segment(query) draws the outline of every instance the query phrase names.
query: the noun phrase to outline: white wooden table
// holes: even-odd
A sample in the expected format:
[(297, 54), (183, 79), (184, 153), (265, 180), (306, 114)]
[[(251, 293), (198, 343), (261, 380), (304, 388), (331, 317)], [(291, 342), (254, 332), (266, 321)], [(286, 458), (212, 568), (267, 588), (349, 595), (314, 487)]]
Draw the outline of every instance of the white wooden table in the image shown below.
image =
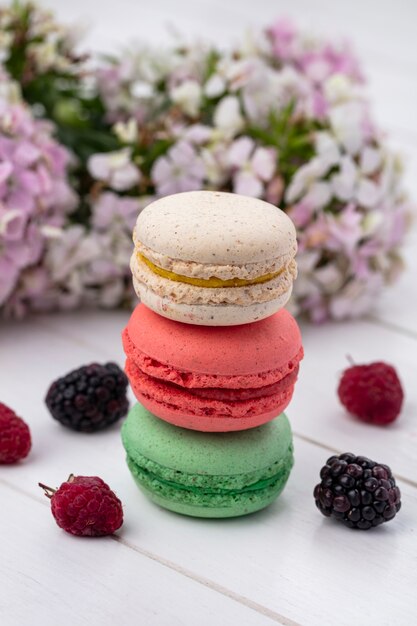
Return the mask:
[[(410, 626), (417, 623), (416, 587), (417, 583), (417, 280), (417, 237), (412, 234), (407, 250), (409, 268), (401, 283), (385, 294), (374, 314), (359, 322), (302, 328), (306, 355), (294, 399), (288, 411), (295, 432), (296, 464), (284, 495), (268, 509), (250, 517), (225, 521), (196, 520), (171, 514), (149, 503), (136, 488), (125, 465), (118, 425), (106, 432), (90, 436), (66, 431), (51, 419), (42, 401), (50, 382), (58, 375), (87, 362), (113, 360), (124, 363), (119, 333), (127, 320), (127, 313), (81, 313), (43, 317), (19, 323), (0, 324), (0, 400), (15, 408), (32, 426), (34, 449), (25, 463), (0, 469), (0, 622), (2, 626), (100, 626), (140, 624), (144, 626), (257, 626), (270, 624)], [(65, 20), (85, 16), (94, 26), (88, 40), (95, 48), (109, 50), (135, 37), (162, 43), (168, 22), (187, 35), (203, 35), (224, 43), (236, 39), (247, 25), (263, 25), (284, 12), (300, 23), (331, 35), (347, 34), (355, 43), (364, 60), (371, 82), (370, 89), (378, 119), (389, 130), (393, 143), (404, 151), (408, 162), (407, 184), (417, 199), (417, 38), (415, 32), (417, 5), (411, 0), (336, 3), (328, 1), (293, 0), (290, 4), (279, 1), (159, 0), (143, 4), (134, 0), (49, 2)], [(321, 466), (332, 451), (352, 451), (389, 464), (398, 477), (403, 496), (403, 510), (393, 522), (368, 533), (353, 532), (322, 517), (315, 508), (312, 493)], [(56, 528), (37, 481), (57, 486), (71, 473), (103, 476), (125, 504), (125, 524), (116, 537), (94, 540), (73, 538)], [(383, 359), (396, 365), (405, 386), (406, 404), (400, 420), (388, 429), (378, 429), (346, 417), (336, 397), (338, 374), (346, 366), (345, 353), (352, 354), (357, 362)]]

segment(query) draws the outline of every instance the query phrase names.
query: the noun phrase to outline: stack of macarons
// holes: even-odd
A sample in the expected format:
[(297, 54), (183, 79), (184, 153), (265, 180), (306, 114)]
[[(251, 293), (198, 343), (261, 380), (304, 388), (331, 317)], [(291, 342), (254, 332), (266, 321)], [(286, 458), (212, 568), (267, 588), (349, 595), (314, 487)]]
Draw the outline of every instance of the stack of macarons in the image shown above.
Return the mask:
[(131, 410), (121, 432), (130, 471), (141, 489), (160, 506), (184, 514), (203, 517), (230, 517), (253, 512), (270, 504), (284, 488), (293, 464), (292, 434), (287, 418), (283, 412), (291, 400), (303, 351), (300, 333), (295, 320), (283, 307), (290, 297), (296, 272), (296, 232), (291, 220), (278, 208), (260, 200), (228, 193), (202, 191), (176, 194), (153, 202), (139, 215), (133, 234), (135, 247), (131, 263), (134, 287), (141, 301), (134, 311), (123, 333), (127, 375), (139, 403)]

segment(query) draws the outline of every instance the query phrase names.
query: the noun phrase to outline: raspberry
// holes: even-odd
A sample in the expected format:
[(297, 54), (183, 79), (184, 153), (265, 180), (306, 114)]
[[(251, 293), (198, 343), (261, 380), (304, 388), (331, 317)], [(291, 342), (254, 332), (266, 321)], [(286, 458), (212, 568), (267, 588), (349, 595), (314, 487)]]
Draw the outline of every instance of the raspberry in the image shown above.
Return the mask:
[(360, 419), (374, 424), (385, 425), (395, 420), (399, 415), (402, 405), (404, 396), (401, 384), (394, 367), (383, 362), (376, 362), (368, 365), (354, 365), (343, 372), (338, 388), (338, 394), (341, 402), (348, 411)]
[(0, 464), (12, 464), (24, 458), (28, 455), (31, 448), (31, 434), (28, 426), (21, 418), (16, 415), (14, 411), (1, 402), (0, 404)]
[(393, 519), (401, 507), (401, 494), (389, 467), (366, 458), (349, 453), (338, 456), (333, 456), (329, 458), (320, 473), (321, 481), (314, 489), (314, 497), (318, 508), (324, 516), (332, 516), (350, 528), (366, 530)]
[(71, 534), (79, 536), (101, 536), (110, 535), (120, 528), (123, 522), (123, 511), (121, 502), (107, 484), (99, 477), (71, 476), (56, 490), (39, 483), (40, 488), (44, 489), (45, 495), (51, 499), (51, 507), (52, 513), (59, 527)]
[(111, 425), (126, 414), (129, 406), (126, 394), (128, 383), (126, 376), (116, 363), (109, 363), (102, 365), (94, 363), (75, 370), (52, 383), (47, 393), (45, 401), (53, 417), (65, 426), (77, 431), (90, 432), (98, 431)]

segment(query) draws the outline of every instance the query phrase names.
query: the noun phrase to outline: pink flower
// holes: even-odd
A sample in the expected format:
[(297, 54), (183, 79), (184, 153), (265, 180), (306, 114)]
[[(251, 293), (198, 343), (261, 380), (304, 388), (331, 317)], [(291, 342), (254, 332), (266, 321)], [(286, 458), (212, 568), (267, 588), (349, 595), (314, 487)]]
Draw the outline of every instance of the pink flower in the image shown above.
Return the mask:
[(330, 315), (336, 319), (342, 319), (360, 317), (372, 309), (375, 304), (376, 296), (380, 291), (383, 285), (383, 278), (381, 274), (374, 272), (363, 281), (354, 279), (348, 282), (346, 286), (337, 294), (334, 297), (330, 303), (329, 309)]
[(295, 55), (294, 43), (297, 35), (297, 31), (295, 25), (291, 21), (286, 18), (281, 18), (271, 27), (267, 31), (272, 44), (272, 49), (275, 56), (283, 61), (291, 59)]
[(326, 249), (329, 236), (328, 224), (325, 216), (322, 212), (313, 217), (311, 221), (306, 226), (298, 235), (298, 241), (299, 245), (298, 248), (300, 252)]
[(321, 324), (325, 322), (329, 317), (328, 307), (325, 298), (320, 292), (309, 296), (302, 301), (302, 306), (307, 310), (312, 321), (317, 324)]
[(0, 185), (3, 185), (3, 193), (5, 193), (5, 188), (4, 183), (6, 183), (8, 178), (9, 178), (13, 171), (13, 166), (11, 162), (9, 161), (3, 161), (5, 162), (0, 162)]
[(234, 141), (228, 152), (227, 160), (233, 171), (233, 189), (236, 193), (256, 197), (261, 197), (264, 193), (264, 184), (272, 179), (276, 169), (277, 159), (276, 151), (272, 148), (256, 147), (254, 140), (249, 137), (241, 137)]
[(70, 160), (69, 153), (52, 138), (50, 125), (42, 121), (35, 120), (25, 105), (0, 103), (0, 305), (4, 305), (22, 278), (26, 269), (30, 268), (41, 260), (47, 236), (45, 228), (58, 226), (64, 224), (66, 215), (75, 207), (77, 198), (67, 182), (67, 171)]
[[(330, 43), (300, 30), (284, 18), (259, 36), (246, 38), (239, 47), (226, 53), (199, 43), (156, 50), (143, 48), (97, 68), (94, 80), (85, 85), (103, 101), (105, 122), (114, 124), (113, 131), (125, 149), (92, 156), (88, 165), (93, 179), (93, 194), (83, 186), (83, 204), (91, 214), (86, 224), (73, 224), (68, 215), (78, 200), (68, 181), (71, 156), (54, 138), (52, 124), (35, 119), (21, 101), (0, 67), (0, 305), (6, 313), (21, 315), (27, 310), (71, 309), (80, 306), (113, 306), (132, 301), (129, 261), (132, 251), (131, 230), (140, 210), (154, 197), (194, 189), (231, 190), (281, 204), (297, 225), (299, 277), (295, 283), (291, 310), (305, 314), (315, 322), (358, 315), (370, 309), (381, 287), (396, 277), (401, 265), (400, 250), (412, 210), (404, 192), (400, 160), (384, 145), (384, 138), (372, 119), (369, 104), (362, 90), (362, 75), (355, 57), (346, 43)], [(49, 65), (48, 49), (42, 48), (34, 56)], [(169, 147), (155, 158), (153, 148), (163, 146), (165, 141)], [(143, 164), (145, 175), (140, 172), (139, 161)]]
[(356, 58), (352, 52), (348, 43), (344, 42), (337, 46), (324, 42), (305, 37), (303, 33), (299, 32), (290, 20), (284, 18), (279, 20), (266, 31), (271, 43), (273, 55), (282, 62), (292, 62), (306, 75), (314, 82), (319, 82), (334, 74), (343, 74), (358, 82), (363, 81), (363, 76)]
[(27, 220), (27, 216), (22, 212), (17, 209), (5, 210), (7, 211), (2, 210), (0, 205), (0, 235), (3, 237), (4, 241), (20, 241), (23, 237)]
[(305, 227), (310, 221), (313, 215), (314, 211), (313, 206), (309, 203), (303, 200), (290, 207), (288, 214), (291, 219), (297, 228)]
[(339, 50), (328, 44), (316, 50), (305, 52), (298, 60), (299, 65), (304, 73), (314, 82), (319, 84), (329, 77), (335, 74), (343, 74), (359, 82), (363, 81), (363, 77), (356, 59), (350, 51), (348, 45), (342, 46)]
[(313, 89), (311, 96), (311, 113), (313, 118), (317, 118), (319, 120), (323, 120), (327, 114), (329, 109), (328, 103), (321, 90), (319, 89)]
[(347, 255), (351, 256), (362, 237), (362, 230), (361, 226), (362, 216), (354, 203), (349, 203), (341, 213), (337, 215), (326, 215), (327, 228), (329, 236), (327, 240), (326, 245), (331, 249), (337, 250), (341, 249), (345, 251)]
[(16, 284), (19, 274), (19, 268), (13, 261), (7, 253), (7, 251), (2, 251), (0, 243), (0, 304), (5, 303)]
[(163, 196), (179, 192), (197, 190), (201, 189), (205, 175), (205, 169), (203, 161), (197, 154), (194, 148), (187, 141), (180, 141), (170, 148), (166, 156), (159, 157), (154, 164), (151, 173), (158, 195)]
[(382, 248), (381, 243), (376, 240), (369, 240), (358, 247), (352, 259), (352, 269), (356, 278), (362, 281), (366, 281), (371, 274), (373, 273), (372, 264), (373, 259), (381, 252)]
[(111, 192), (103, 192), (94, 203), (92, 208), (93, 212), (92, 221), (93, 228), (99, 231), (104, 231), (118, 225), (130, 233), (136, 221), (139, 212), (140, 204), (139, 200), (135, 198), (125, 197), (121, 197)]

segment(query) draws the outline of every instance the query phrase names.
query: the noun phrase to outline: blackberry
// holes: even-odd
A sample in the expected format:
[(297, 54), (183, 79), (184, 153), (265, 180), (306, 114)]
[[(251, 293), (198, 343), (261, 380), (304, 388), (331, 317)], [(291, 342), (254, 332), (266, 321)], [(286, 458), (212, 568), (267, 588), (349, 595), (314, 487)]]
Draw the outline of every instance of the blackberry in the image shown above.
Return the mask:
[(54, 418), (65, 426), (77, 431), (94, 432), (105, 428), (113, 424), (127, 413), (129, 405), (126, 394), (128, 383), (127, 377), (117, 364), (109, 362), (103, 365), (95, 363), (74, 370), (52, 383), (47, 393), (45, 401), (48, 408)]
[(321, 482), (314, 488), (314, 496), (316, 504), (321, 513), (327, 517), (332, 516), (350, 528), (366, 530), (379, 525), (394, 518), (401, 507), (401, 494), (389, 467), (371, 460), (363, 456), (357, 456), (351, 453), (346, 453), (339, 456), (330, 457), (320, 472)]

